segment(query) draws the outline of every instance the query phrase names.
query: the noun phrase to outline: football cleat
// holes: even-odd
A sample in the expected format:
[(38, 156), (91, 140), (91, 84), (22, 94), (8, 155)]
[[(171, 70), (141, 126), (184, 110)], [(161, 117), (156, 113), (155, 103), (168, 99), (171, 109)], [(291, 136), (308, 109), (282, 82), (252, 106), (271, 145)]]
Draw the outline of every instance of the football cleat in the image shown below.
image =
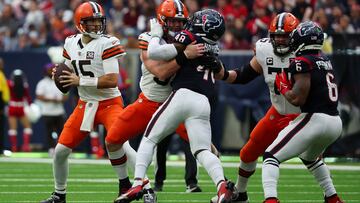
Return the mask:
[(325, 203), (345, 203), (337, 196), (339, 195), (335, 194), (329, 197), (325, 197)]
[(232, 198), (232, 196), (234, 189), (234, 183), (230, 181), (222, 181), (217, 194), (218, 198), (217, 203), (230, 203)]
[(157, 197), (153, 189), (149, 188), (151, 189), (144, 189), (144, 193), (143, 197), (144, 203), (157, 203)]
[(232, 200), (231, 202), (234, 203), (249, 203), (249, 201), (248, 197), (247, 192), (235, 192), (237, 193), (233, 193)]
[(277, 198), (273, 197), (269, 198), (267, 198), (267, 199), (262, 202), (264, 203), (280, 203), (280, 202)]
[(158, 192), (163, 190), (163, 183), (159, 183), (155, 182), (153, 189), (154, 191)]
[(118, 196), (120, 196), (125, 193), (132, 187), (131, 183), (127, 177), (126, 179), (122, 180), (119, 181), (119, 191)]
[(192, 184), (188, 185), (185, 192), (187, 193), (202, 192), (201, 188), (197, 185), (195, 184)]
[(40, 203), (66, 203), (66, 198), (65, 200), (66, 195), (64, 194), (59, 194), (55, 192), (53, 192), (49, 198), (45, 200), (40, 201)]
[[(248, 200), (247, 192), (237, 192), (235, 187), (235, 190), (232, 195), (232, 198), (231, 203), (249, 203), (249, 198)], [(217, 203), (218, 198), (217, 194), (216, 196), (212, 197), (210, 201), (210, 203)]]
[(125, 193), (121, 195), (116, 199), (115, 198), (114, 203), (128, 203), (134, 200), (138, 200), (141, 199), (144, 193), (143, 187), (150, 181), (148, 180), (144, 180), (142, 185), (137, 185), (139, 186), (132, 187)]

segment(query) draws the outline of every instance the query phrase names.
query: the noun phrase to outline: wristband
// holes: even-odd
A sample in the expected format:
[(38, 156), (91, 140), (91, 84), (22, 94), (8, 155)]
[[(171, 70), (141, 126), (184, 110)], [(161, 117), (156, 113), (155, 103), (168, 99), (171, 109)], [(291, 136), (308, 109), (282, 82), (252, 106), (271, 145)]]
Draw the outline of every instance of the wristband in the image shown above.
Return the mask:
[(182, 51), (180, 52), (179, 52), (175, 58), (176, 61), (178, 65), (182, 66), (187, 62), (187, 58), (184, 52)]
[(224, 74), (221, 80), (222, 80), (226, 81), (228, 78), (230, 74), (229, 75), (229, 71), (226, 71), (225, 69)]
[(80, 78), (79, 81), (79, 86), (93, 86), (97, 87), (98, 83), (98, 78), (96, 77), (91, 77), (89, 78)]

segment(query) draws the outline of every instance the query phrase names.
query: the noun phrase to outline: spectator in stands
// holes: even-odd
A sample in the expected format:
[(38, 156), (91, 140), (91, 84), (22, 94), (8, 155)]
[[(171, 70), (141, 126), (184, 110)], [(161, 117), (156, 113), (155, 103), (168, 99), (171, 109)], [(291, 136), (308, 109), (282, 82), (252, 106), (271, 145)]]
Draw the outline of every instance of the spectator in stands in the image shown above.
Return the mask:
[(355, 32), (360, 33), (360, 6), (359, 4), (355, 4), (351, 6), (350, 11), (350, 17), (352, 25), (354, 26)]
[(67, 96), (61, 93), (56, 86), (53, 80), (51, 79), (52, 75), (52, 69), (54, 68), (54, 64), (50, 63), (44, 66), (44, 78), (39, 81), (36, 87), (36, 97), (39, 101), (39, 104), (41, 111), (42, 118), (45, 126), (45, 133), (47, 138), (48, 144), (47, 149), (51, 157), (52, 157), (57, 141), (58, 134), (60, 134), (64, 124), (65, 118), (65, 110), (63, 104), (67, 98)]
[(112, 8), (109, 9), (109, 20), (111, 21), (113, 28), (115, 32), (120, 32), (120, 31), (122, 28), (124, 19), (124, 15), (126, 14), (128, 10), (127, 7), (124, 6), (124, 4), (123, 0), (112, 0)]
[(188, 9), (189, 14), (190, 16), (197, 11), (199, 11), (201, 9), (198, 1), (196, 0), (185, 0), (184, 3)]
[(8, 85), (10, 89), (10, 97), (8, 115), (9, 128), (8, 133), (10, 141), (11, 147), (11, 151), (16, 152), (18, 151), (17, 140), (17, 124), (19, 120), (23, 127), (23, 142), (21, 150), (27, 152), (31, 151), (30, 146), (30, 139), (32, 132), (31, 124), (28, 118), (25, 116), (24, 107), (31, 104), (31, 99), (29, 90), (29, 86), (25, 75), (21, 69), (15, 69), (12, 73), (8, 81)]
[(13, 10), (10, 4), (4, 4), (4, 5), (0, 13), (0, 29), (2, 34), (0, 34), (2, 37), (3, 35), (3, 40), (0, 40), (0, 44), (3, 44), (2, 46), (0, 45), (0, 50), (2, 49), (6, 51), (14, 50), (15, 46), (17, 30), (20, 26), (20, 23), (16, 18), (13, 12)]
[(5, 126), (5, 106), (8, 102), (10, 97), (9, 90), (6, 78), (4, 72), (3, 73), (4, 67), (4, 62), (2, 58), (0, 58), (0, 156), (3, 152), (4, 148)]
[(311, 19), (313, 12), (313, 8), (312, 8), (310, 3), (309, 3), (305, 0), (296, 0), (295, 6), (292, 10), (291, 13), (296, 17), (302, 22), (309, 20), (311, 20)]
[(247, 22), (246, 27), (252, 36), (251, 42), (256, 42), (258, 39), (266, 37), (268, 33), (268, 27), (270, 23), (271, 19), (271, 15), (268, 13), (267, 9), (266, 4), (260, 1), (255, 1), (255, 2), (253, 6), (253, 12), (254, 16)]

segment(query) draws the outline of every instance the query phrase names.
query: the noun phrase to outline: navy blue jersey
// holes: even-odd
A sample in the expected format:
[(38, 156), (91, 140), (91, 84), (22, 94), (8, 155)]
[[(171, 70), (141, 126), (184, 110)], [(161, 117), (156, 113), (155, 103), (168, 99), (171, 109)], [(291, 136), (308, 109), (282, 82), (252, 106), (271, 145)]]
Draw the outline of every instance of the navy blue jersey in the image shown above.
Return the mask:
[(334, 72), (330, 60), (326, 56), (318, 54), (320, 55), (307, 55), (296, 57), (294, 61), (290, 65), (289, 70), (292, 75), (300, 73), (304, 73), (309, 72), (311, 75), (311, 85), (310, 89), (309, 94), (304, 105), (300, 106), (302, 112), (313, 113), (325, 113), (331, 115), (339, 115), (337, 108), (338, 102), (338, 91), (335, 78)]
[[(203, 60), (199, 56), (198, 58), (187, 60), (181, 68), (177, 71), (176, 75), (171, 84), (173, 88), (173, 90), (177, 90), (181, 88), (186, 88), (201, 94), (207, 96), (211, 104), (214, 100), (216, 95), (215, 90), (215, 83), (214, 74), (211, 70), (204, 68), (203, 64), (207, 62)], [(186, 46), (195, 40), (199, 42), (196, 36), (191, 33), (187, 31), (182, 31), (175, 36), (176, 43), (180, 43)]]

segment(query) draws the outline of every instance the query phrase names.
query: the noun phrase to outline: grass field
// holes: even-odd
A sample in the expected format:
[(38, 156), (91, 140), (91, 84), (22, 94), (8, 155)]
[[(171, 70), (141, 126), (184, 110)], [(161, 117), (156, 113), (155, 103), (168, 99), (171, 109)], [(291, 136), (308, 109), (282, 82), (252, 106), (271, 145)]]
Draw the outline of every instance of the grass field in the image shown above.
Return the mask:
[[(8, 203), (15, 202), (36, 202), (49, 196), (53, 189), (52, 167), (49, 160), (45, 161), (49, 163), (36, 163), (40, 161), (32, 163), (16, 162), (9, 162), (0, 157), (0, 202)], [(110, 203), (117, 196), (117, 180), (111, 167), (104, 160), (95, 164), (73, 163), (70, 164), (70, 172), (68, 186), (67, 202), (106, 202)], [(202, 168), (200, 168), (199, 179), (199, 184), (204, 192), (191, 194), (185, 193), (184, 172), (183, 164), (177, 165), (170, 162), (168, 168), (167, 179), (164, 186), (164, 191), (158, 193), (158, 203), (184, 203), (188, 202), (207, 203), (212, 196), (215, 195), (215, 187), (208, 175)], [(282, 203), (322, 203), (322, 193), (319, 187), (310, 174), (304, 169), (286, 169), (282, 168), (281, 172), (278, 190), (280, 199)], [(355, 170), (332, 170), (332, 176), (338, 192), (347, 203), (360, 203), (360, 170), (358, 166)], [(252, 203), (260, 203), (263, 199), (263, 195), (261, 183), (261, 169), (258, 169), (249, 184), (249, 195)], [(236, 181), (237, 164), (235, 163), (225, 168), (226, 175), (232, 180)], [(153, 167), (150, 167), (149, 173), (151, 178), (153, 177)]]

